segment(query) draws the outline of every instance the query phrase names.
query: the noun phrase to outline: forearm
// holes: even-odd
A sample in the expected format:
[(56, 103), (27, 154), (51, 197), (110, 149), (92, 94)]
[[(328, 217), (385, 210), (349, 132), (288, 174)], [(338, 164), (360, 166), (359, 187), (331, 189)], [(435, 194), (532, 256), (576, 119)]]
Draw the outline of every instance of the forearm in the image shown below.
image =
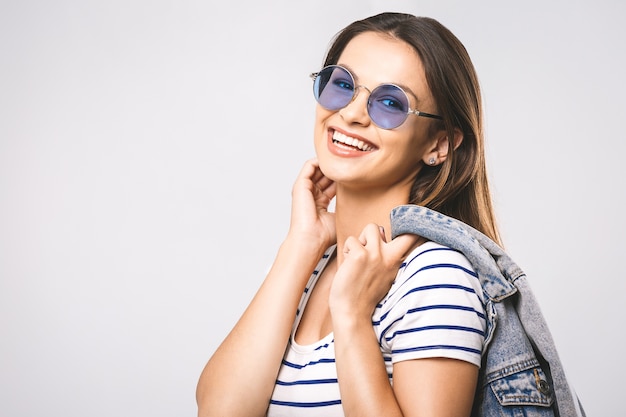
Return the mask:
[(357, 416), (382, 416), (388, 417), (403, 416), (396, 400), (394, 392), (389, 380), (383, 357), (370, 320), (349, 318), (345, 320), (338, 319), (333, 321), (337, 373), (343, 406), (346, 417)]
[(197, 388), (198, 416), (261, 416), (265, 414), (291, 330), (298, 303), (305, 285), (323, 251), (320, 247), (311, 247), (297, 240), (289, 239), (282, 245), (271, 269), (256, 295), (236, 325), (210, 359), (202, 373)]

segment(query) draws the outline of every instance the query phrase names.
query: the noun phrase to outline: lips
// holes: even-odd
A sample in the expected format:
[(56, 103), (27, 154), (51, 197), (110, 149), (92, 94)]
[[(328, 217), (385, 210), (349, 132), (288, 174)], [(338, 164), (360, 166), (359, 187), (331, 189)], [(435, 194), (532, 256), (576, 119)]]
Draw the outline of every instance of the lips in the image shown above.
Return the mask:
[(373, 151), (375, 148), (361, 140), (346, 135), (342, 133), (335, 130), (332, 137), (333, 143), (337, 144), (341, 144), (345, 146), (357, 149), (364, 152)]

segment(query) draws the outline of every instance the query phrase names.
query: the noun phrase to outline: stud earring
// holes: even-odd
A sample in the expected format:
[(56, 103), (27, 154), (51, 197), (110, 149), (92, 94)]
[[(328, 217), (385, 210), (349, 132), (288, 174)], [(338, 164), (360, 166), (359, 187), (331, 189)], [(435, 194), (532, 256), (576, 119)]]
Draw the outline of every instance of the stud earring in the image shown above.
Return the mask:
[(435, 158), (431, 157), (428, 162), (430, 166), (431, 165), (435, 165), (436, 161)]

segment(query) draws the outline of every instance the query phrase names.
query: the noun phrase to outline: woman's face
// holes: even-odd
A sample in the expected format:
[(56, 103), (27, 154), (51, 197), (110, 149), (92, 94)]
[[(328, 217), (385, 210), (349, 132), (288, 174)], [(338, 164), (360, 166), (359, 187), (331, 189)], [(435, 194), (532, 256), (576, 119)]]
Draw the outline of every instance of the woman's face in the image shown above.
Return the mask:
[(430, 119), (410, 114), (401, 126), (390, 130), (383, 129), (374, 124), (368, 115), (367, 103), (370, 92), (380, 84), (389, 83), (401, 86), (409, 98), (410, 108), (429, 113), (436, 113), (434, 101), (427, 85), (421, 59), (411, 46), (400, 40), (374, 32), (367, 32), (358, 35), (349, 42), (341, 55), (337, 64), (346, 68), (352, 73), (356, 85), (368, 88), (358, 88), (356, 97), (344, 108), (334, 111), (327, 110), (317, 104), (314, 137), (316, 151), (322, 172), (340, 185), (364, 188), (372, 192), (376, 187), (410, 187), (422, 166), (424, 160), (433, 155), (433, 148), (436, 141), (429, 133)]

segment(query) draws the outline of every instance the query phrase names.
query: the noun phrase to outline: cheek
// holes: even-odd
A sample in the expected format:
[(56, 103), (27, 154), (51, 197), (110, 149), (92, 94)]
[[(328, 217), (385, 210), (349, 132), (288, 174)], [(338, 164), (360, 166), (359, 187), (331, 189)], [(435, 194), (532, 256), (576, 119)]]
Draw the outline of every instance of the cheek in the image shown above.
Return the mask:
[(426, 132), (421, 130), (417, 130), (419, 131), (407, 132), (407, 135), (402, 138), (397, 138), (395, 139), (398, 144), (402, 143), (393, 154), (398, 158), (397, 163), (404, 166), (411, 167), (419, 166), (423, 156), (427, 153), (429, 140)]
[(314, 140), (316, 148), (320, 143), (325, 143), (327, 135), (327, 120), (334, 112), (329, 111), (324, 109), (318, 105), (315, 112), (314, 133)]
[(320, 124), (324, 124), (329, 117), (333, 115), (337, 111), (330, 111), (325, 109), (319, 105), (317, 105), (315, 109), (315, 117), (316, 129)]

